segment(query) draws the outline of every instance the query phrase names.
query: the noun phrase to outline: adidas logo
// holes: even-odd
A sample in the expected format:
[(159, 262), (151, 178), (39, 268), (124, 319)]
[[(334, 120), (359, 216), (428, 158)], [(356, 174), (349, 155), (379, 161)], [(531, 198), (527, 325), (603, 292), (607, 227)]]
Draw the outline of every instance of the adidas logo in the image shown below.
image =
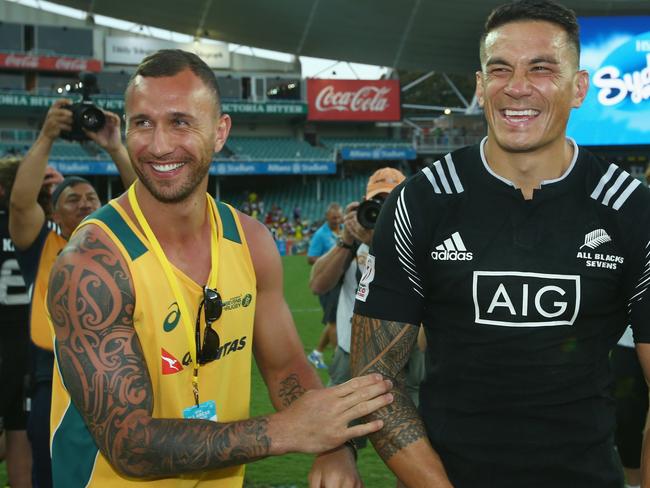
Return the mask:
[(449, 261), (469, 261), (473, 259), (473, 253), (468, 251), (467, 250), (463, 242), (459, 233), (455, 232), (440, 245), (436, 246), (435, 250), (431, 254), (432, 260)]

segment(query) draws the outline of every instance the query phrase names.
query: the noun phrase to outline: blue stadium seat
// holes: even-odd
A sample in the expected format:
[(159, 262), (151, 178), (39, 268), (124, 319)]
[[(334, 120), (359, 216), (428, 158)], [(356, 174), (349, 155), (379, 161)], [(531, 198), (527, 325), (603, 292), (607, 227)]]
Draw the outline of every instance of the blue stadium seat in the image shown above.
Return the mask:
[(307, 160), (311, 159), (326, 160), (334, 159), (332, 150), (311, 146), (309, 143), (292, 138), (284, 137), (251, 137), (231, 136), (226, 143), (228, 150), (233, 154), (236, 159), (252, 161), (285, 160)]

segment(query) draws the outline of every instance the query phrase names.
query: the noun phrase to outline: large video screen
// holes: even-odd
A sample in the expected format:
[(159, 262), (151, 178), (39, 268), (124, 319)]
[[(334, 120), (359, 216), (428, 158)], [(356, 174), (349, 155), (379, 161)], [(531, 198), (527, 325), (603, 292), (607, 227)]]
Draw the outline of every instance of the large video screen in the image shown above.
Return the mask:
[(582, 107), (573, 110), (568, 127), (568, 134), (580, 144), (596, 146), (619, 145), (650, 145), (650, 16), (584, 17), (579, 19), (581, 31), (581, 67), (589, 72), (590, 82), (589, 92)]

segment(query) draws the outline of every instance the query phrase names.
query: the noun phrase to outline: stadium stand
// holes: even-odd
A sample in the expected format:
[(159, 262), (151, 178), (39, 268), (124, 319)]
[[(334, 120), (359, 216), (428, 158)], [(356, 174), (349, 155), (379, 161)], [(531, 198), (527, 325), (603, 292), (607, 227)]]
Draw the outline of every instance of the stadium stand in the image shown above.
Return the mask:
[[(226, 111), (232, 117), (234, 131), (222, 151), (215, 155), (215, 165), (223, 164), (223, 172), (216, 171), (210, 177), (209, 190), (239, 207), (245, 202), (244, 189), (258, 194), (266, 209), (260, 218), (272, 207), (281, 208), (289, 221), (298, 207), (301, 220), (313, 223), (321, 219), (328, 204), (334, 200), (344, 205), (363, 196), (366, 178), (378, 167), (389, 165), (410, 166), (414, 170), (422, 161), (411, 130), (372, 122), (315, 122), (308, 119), (307, 81), (301, 76), (299, 63), (274, 61), (232, 51), (230, 63), (215, 69)], [(137, 45), (140, 37), (150, 43), (156, 41), (133, 32), (121, 32), (75, 20), (61, 18), (56, 22), (27, 7), (15, 6), (23, 15), (0, 22), (0, 38), (3, 42), (3, 51), (13, 55), (15, 65), (0, 67), (0, 154), (20, 154), (26, 152), (37, 136), (43, 115), (56, 96), (66, 96), (76, 100), (80, 98), (79, 83), (87, 73), (95, 74), (98, 92), (91, 94), (96, 104), (120, 114), (123, 110), (123, 94), (138, 59), (109, 56), (106, 45), (127, 46)], [(93, 143), (81, 144), (58, 140), (52, 151), (52, 160), (63, 168), (93, 178), (102, 198), (108, 198), (123, 189), (105, 163), (111, 158)], [(372, 153), (368, 158), (343, 154), (345, 148), (370, 148)], [(49, 57), (57, 61), (53, 68), (35, 67), (29, 64)]]
[(329, 160), (333, 159), (333, 154), (331, 150), (312, 146), (306, 142), (291, 138), (281, 137), (246, 137), (232, 136), (228, 139), (227, 146), (232, 153), (234, 158), (241, 160), (252, 160), (256, 161), (297, 159), (304, 160), (314, 159), (323, 160)]
[[(343, 206), (352, 201), (358, 200), (363, 196), (368, 178), (372, 171), (365, 174), (356, 174), (341, 178), (340, 176), (322, 177), (320, 181), (321, 189), (321, 200), (317, 199), (319, 182), (315, 179), (309, 179), (301, 183), (271, 185), (265, 188), (255, 188), (258, 198), (264, 202), (267, 210), (274, 206), (281, 208), (286, 212), (290, 212), (296, 207), (301, 208), (301, 216), (303, 220), (313, 222), (322, 218), (328, 205), (332, 202), (338, 202)], [(225, 191), (221, 197), (236, 207), (241, 208), (245, 200), (245, 195), (241, 192), (236, 193)]]
[(413, 147), (413, 143), (411, 141), (380, 138), (338, 138), (322, 137), (319, 142), (325, 147), (336, 149), (342, 147)]

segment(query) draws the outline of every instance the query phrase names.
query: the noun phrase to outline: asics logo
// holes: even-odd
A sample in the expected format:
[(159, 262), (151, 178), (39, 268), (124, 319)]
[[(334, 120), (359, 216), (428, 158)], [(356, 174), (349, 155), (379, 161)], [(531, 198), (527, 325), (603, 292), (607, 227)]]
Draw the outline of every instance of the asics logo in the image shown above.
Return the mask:
[(163, 324), (163, 330), (166, 332), (170, 332), (174, 330), (178, 324), (180, 320), (181, 315), (180, 314), (180, 310), (177, 302), (173, 302), (168, 308), (170, 311), (165, 318)]
[(473, 253), (467, 250), (465, 245), (463, 242), (459, 232), (454, 232), (451, 237), (446, 239), (442, 244), (436, 246), (435, 250), (430, 253), (433, 260), (442, 261), (471, 261), (473, 258)]

